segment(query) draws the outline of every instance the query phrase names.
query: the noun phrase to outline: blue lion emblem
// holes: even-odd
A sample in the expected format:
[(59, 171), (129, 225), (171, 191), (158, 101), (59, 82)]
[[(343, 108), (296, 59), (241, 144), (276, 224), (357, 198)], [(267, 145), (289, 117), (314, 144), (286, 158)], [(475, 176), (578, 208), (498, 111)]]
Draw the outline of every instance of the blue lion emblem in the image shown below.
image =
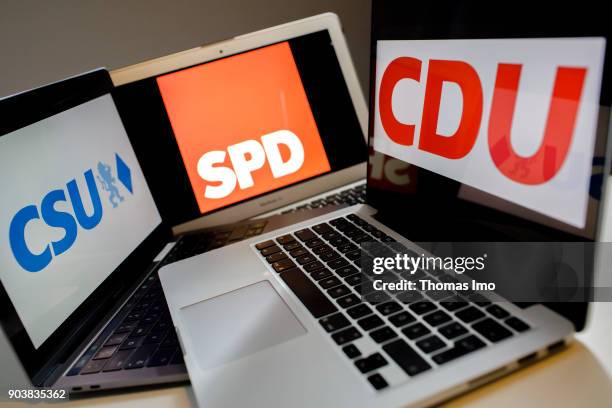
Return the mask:
[(98, 179), (102, 185), (103, 190), (107, 191), (109, 194), (109, 200), (113, 207), (116, 208), (120, 202), (124, 201), (124, 198), (121, 196), (117, 187), (115, 184), (117, 180), (113, 176), (109, 165), (99, 161), (97, 168), (99, 173)]

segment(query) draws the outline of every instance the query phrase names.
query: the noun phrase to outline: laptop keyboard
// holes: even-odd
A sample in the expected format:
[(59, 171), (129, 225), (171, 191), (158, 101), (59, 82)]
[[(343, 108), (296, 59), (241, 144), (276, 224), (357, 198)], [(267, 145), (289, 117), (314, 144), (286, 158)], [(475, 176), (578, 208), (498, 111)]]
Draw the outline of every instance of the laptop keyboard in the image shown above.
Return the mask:
[[(95, 374), (95, 373), (183, 364), (182, 353), (179, 349), (177, 337), (169, 313), (156, 270), (140, 286), (114, 319), (68, 372), (67, 376)], [(171, 263), (215, 249), (245, 239), (260, 235), (266, 226), (266, 221), (255, 220), (247, 222), (193, 234), (185, 235), (181, 237), (159, 266)], [(341, 192), (322, 200), (315, 200), (307, 206), (300, 206), (299, 209), (313, 208), (344, 203), (353, 204), (364, 201), (365, 184)], [(308, 257), (301, 257), (302, 262), (308, 261)]]
[[(156, 269), (140, 286), (118, 314), (119, 318), (114, 319), (87, 351), (66, 374), (70, 376), (79, 374), (84, 375), (105, 372), (183, 364), (182, 353), (179, 349), (177, 336), (172, 323)], [(266, 226), (266, 221), (253, 221), (200, 233), (182, 236), (160, 264), (160, 266), (203, 253), (210, 250), (261, 234)]]
[[(389, 386), (383, 374), (386, 367), (395, 363), (407, 376), (412, 377), (530, 329), (529, 325), (499, 305), (493, 304), (479, 293), (463, 291), (461, 295), (453, 291), (418, 292), (413, 291), (396, 294), (377, 292), (375, 300), (368, 297), (369, 302), (362, 302), (360, 291), (363, 279), (369, 279), (360, 272), (361, 253), (360, 242), (396, 243), (394, 239), (356, 215), (352, 214), (256, 244), (255, 248), (299, 299), (346, 356), (367, 379), (374, 389), (381, 390)], [(419, 271), (433, 281), (454, 278), (443, 273)], [(374, 351), (365, 354), (358, 345), (366, 336), (369, 344), (375, 344)]]
[(356, 204), (365, 203), (365, 198), (366, 184), (364, 183), (348, 189), (341, 191), (338, 193), (329, 195), (323, 198), (315, 199), (308, 203), (299, 205), (294, 208), (282, 211), (281, 214), (285, 214), (303, 210), (319, 208), (331, 205), (341, 205), (345, 204), (350, 206)]

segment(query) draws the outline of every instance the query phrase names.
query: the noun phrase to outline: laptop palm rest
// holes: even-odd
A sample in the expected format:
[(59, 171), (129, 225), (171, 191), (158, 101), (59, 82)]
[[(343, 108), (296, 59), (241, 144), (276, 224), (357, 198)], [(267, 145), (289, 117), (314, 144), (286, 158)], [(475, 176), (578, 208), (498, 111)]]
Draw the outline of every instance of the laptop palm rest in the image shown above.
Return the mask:
[(181, 308), (179, 314), (182, 324), (182, 338), (185, 348), (191, 356), (190, 361), (197, 363), (202, 370), (217, 367), (300, 336), (306, 333), (305, 329), (269, 282), (263, 281)]

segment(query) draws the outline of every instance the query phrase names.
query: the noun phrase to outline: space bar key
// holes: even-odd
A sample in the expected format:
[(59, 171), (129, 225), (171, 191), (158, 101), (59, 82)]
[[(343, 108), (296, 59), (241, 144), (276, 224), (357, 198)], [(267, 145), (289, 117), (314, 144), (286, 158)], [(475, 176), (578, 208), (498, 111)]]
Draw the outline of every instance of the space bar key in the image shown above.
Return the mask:
[(281, 273), (280, 276), (283, 280), (315, 318), (317, 318), (336, 312), (338, 309), (299, 268), (292, 268)]

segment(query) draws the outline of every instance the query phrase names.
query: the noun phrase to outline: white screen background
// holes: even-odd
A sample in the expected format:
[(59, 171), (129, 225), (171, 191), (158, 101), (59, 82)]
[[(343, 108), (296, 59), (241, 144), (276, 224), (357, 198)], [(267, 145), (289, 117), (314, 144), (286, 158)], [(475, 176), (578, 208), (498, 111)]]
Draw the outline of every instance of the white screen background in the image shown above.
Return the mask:
[[(0, 184), (2, 191), (0, 230), (0, 278), (34, 346), (38, 348), (53, 332), (138, 245), (161, 223), (161, 219), (114, 104), (110, 95), (104, 95), (86, 103), (6, 135), (0, 137)], [(97, 165), (101, 161), (111, 166), (113, 177), (117, 177), (115, 153), (118, 153), (131, 170), (133, 189), (133, 195), (119, 182), (115, 183), (125, 200), (114, 209), (109, 201), (109, 195), (96, 180), (103, 208), (102, 220), (93, 230), (86, 230), (79, 226), (76, 240), (72, 247), (57, 257), (43, 270), (33, 273), (23, 270), (13, 256), (8, 238), (10, 222), (17, 211), (27, 205), (35, 204), (39, 209), (43, 197), (53, 189), (64, 189), (68, 201), (55, 204), (57, 210), (74, 214), (65, 185), (74, 178), (77, 182), (86, 213), (90, 216), (93, 211), (91, 200), (85, 181), (84, 172), (90, 169), (98, 176)], [(27, 245), (32, 253), (40, 253), (49, 242), (60, 240), (64, 235), (64, 229), (48, 227), (42, 219), (29, 221), (25, 231)]]

